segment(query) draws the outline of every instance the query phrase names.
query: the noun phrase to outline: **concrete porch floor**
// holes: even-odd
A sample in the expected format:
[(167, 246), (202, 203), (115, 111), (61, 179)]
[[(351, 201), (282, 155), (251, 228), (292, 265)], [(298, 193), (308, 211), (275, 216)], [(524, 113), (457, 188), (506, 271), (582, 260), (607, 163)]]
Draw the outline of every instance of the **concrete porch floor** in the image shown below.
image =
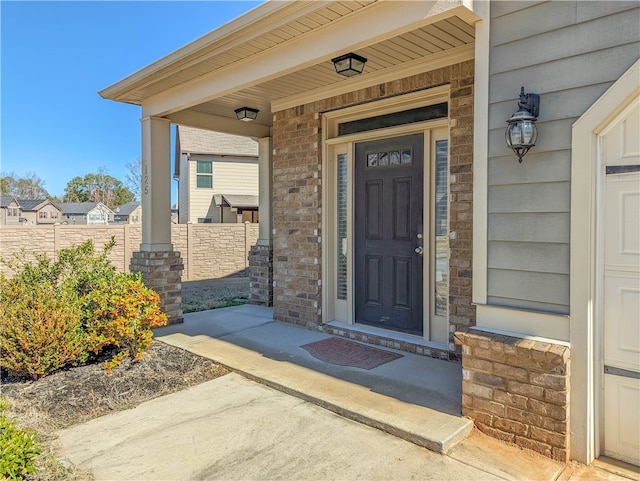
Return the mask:
[(637, 479), (634, 472), (613, 473), (602, 465), (589, 467), (562, 464), (487, 437), (473, 430), (472, 422), (461, 416), (461, 364), (402, 352), (402, 357), (369, 370), (335, 365), (317, 359), (300, 346), (332, 337), (327, 334), (273, 321), (272, 309), (249, 305), (186, 314), (184, 323), (155, 330), (155, 336), (159, 340), (211, 359), (247, 378), (332, 411), (337, 414), (391, 434), (503, 479), (575, 480), (588, 479), (616, 480), (626, 478)]
[(319, 332), (273, 321), (272, 309), (249, 305), (186, 314), (184, 323), (155, 330), (157, 339), (211, 359), (251, 379), (318, 405), (343, 416), (390, 433), (436, 452), (445, 453), (468, 435), (472, 428), (472, 422), (461, 416), (461, 365), (456, 363), (405, 353), (400, 358), (369, 370), (330, 364), (314, 357), (300, 346), (333, 336)]

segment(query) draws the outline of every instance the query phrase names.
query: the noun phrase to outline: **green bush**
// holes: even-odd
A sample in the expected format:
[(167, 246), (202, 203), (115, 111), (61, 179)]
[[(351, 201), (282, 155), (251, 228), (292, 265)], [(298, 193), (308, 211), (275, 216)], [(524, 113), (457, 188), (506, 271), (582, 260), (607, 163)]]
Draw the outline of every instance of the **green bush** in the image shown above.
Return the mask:
[(0, 398), (0, 479), (21, 479), (26, 475), (35, 472), (34, 460), (41, 453), (41, 449), (37, 442), (35, 433), (31, 433), (16, 427), (15, 422), (6, 417), (4, 412), (8, 404)]
[(82, 327), (81, 315), (76, 296), (67, 291), (56, 292), (55, 288), (44, 283), (38, 284), (29, 284), (19, 277), (12, 279), (0, 278), (0, 349), (3, 353), (0, 357), (0, 366), (12, 373), (37, 379), (66, 366), (79, 364), (87, 359), (88, 355), (87, 337)]
[(112, 239), (101, 252), (96, 253), (91, 239), (80, 245), (59, 251), (56, 261), (41, 255), (35, 255), (35, 261), (28, 261), (24, 252), (5, 264), (13, 269), (14, 275), (10, 280), (0, 275), (0, 348), (4, 352), (0, 359), (0, 367), (19, 375), (27, 375), (35, 379), (49, 374), (63, 367), (76, 365), (87, 360), (90, 353), (101, 354), (108, 350), (115, 350), (114, 357), (105, 364), (108, 370), (120, 363), (125, 356), (130, 356), (134, 362), (140, 359), (152, 341), (152, 328), (166, 324), (166, 315), (159, 310), (159, 295), (145, 287), (139, 274), (116, 273), (107, 255), (116, 243)]

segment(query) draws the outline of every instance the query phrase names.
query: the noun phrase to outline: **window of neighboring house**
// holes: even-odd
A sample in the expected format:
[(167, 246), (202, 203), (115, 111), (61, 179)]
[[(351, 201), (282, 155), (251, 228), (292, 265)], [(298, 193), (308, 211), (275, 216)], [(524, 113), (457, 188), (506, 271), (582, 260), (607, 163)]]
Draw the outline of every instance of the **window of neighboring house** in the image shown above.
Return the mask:
[(7, 210), (9, 210), (9, 216), (16, 217), (19, 215), (18, 208), (12, 207), (11, 207)]
[(39, 211), (38, 216), (39, 214), (39, 219), (46, 219), (47, 217), (47, 212), (41, 211)]
[(196, 181), (197, 188), (206, 188), (211, 189), (213, 185), (212, 180), (212, 161), (203, 161), (197, 160), (196, 171), (197, 175), (196, 177)]
[(198, 223), (212, 223), (212, 218), (198, 218)]
[(51, 211), (51, 218), (54, 219), (58, 219), (58, 213), (57, 211), (53, 211), (52, 213)]

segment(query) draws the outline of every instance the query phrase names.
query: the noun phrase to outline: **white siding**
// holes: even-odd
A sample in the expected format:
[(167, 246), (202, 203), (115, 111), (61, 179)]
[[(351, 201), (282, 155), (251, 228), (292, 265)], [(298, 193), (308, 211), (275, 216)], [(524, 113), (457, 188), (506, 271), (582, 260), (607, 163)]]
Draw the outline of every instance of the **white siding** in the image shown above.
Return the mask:
[(226, 158), (224, 159), (216, 160), (213, 167), (214, 177), (214, 192), (222, 194), (243, 194), (258, 195), (258, 160), (250, 160), (230, 159)]
[[(258, 159), (221, 158), (208, 155), (191, 155), (187, 168), (181, 168), (181, 172), (187, 173), (189, 179), (188, 183), (190, 191), (188, 202), (188, 210), (185, 215), (189, 222), (197, 223), (199, 218), (211, 218), (214, 223), (220, 222), (220, 208), (215, 205), (214, 194), (245, 194), (258, 195)], [(197, 188), (196, 171), (197, 160), (213, 160), (213, 188)], [(225, 213), (224, 222), (236, 222), (237, 218), (235, 214)]]
[[(569, 309), (569, 254), (571, 131), (572, 124), (637, 60), (640, 50), (640, 9), (637, 2), (573, 1), (528, 2), (491, 2), (491, 34), (489, 105), (488, 244), (487, 300), (489, 304), (567, 314)], [(504, 141), (505, 122), (517, 109), (517, 97), (521, 87), (541, 96), (538, 144), (526, 155), (521, 165)]]
[(210, 156), (191, 155), (188, 168), (190, 181), (189, 182), (190, 187), (189, 200), (189, 222), (197, 223), (199, 218), (212, 218), (212, 222), (218, 222), (219, 216), (219, 209), (215, 208), (215, 203), (213, 198), (215, 185), (215, 180), (213, 180), (214, 188), (197, 188), (197, 160), (212, 160)]

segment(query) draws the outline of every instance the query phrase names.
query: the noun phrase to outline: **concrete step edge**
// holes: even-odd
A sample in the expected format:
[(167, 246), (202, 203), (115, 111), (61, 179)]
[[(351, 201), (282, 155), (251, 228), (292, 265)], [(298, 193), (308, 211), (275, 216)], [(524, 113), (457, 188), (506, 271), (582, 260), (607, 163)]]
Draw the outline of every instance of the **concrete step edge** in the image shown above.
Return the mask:
[[(353, 396), (334, 394), (344, 392), (344, 384), (351, 384), (342, 380), (335, 380), (332, 384), (333, 389), (327, 390), (309, 388), (309, 369), (293, 365), (283, 366), (280, 362), (271, 360), (245, 348), (214, 338), (182, 339), (180, 335), (162, 336), (159, 340), (213, 360), (230, 370), (246, 378), (319, 406), (343, 417), (377, 429), (441, 454), (446, 454), (469, 435), (473, 427), (471, 420), (434, 411), (426, 407), (406, 404), (378, 393), (364, 393), (369, 399), (378, 401), (384, 399), (386, 403), (404, 407), (406, 411), (429, 413), (442, 419), (451, 418), (446, 423), (446, 433), (439, 427), (427, 433), (413, 430), (406, 426), (419, 421), (400, 417), (396, 413), (397, 423), (388, 414), (374, 406), (367, 405), (365, 409), (359, 410)], [(282, 375), (283, 371), (292, 372), (298, 370), (306, 371), (298, 378), (307, 380), (306, 389), (303, 382), (297, 383)], [(318, 377), (326, 383), (328, 376), (317, 372)], [(349, 402), (356, 407), (348, 407)]]

